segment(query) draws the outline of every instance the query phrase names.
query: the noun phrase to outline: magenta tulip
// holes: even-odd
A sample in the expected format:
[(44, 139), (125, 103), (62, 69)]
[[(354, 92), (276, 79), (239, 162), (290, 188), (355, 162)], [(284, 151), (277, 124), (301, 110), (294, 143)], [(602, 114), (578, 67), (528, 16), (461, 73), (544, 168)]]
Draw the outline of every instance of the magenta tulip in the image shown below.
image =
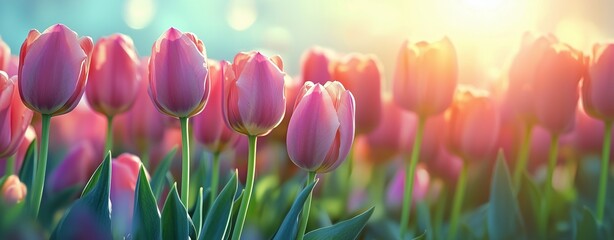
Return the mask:
[(53, 116), (64, 114), (75, 108), (84, 92), (88, 75), (90, 56), (93, 45), (91, 38), (87, 37), (78, 38), (77, 34), (64, 25), (57, 24), (45, 30), (42, 34), (35, 30), (31, 30), (21, 48), (19, 71), (19, 90), (23, 103), (33, 110), (42, 114)]
[(336, 65), (333, 78), (343, 84), (354, 96), (356, 100), (356, 134), (365, 134), (370, 132), (378, 126), (380, 120), (382, 99), (381, 101), (381, 65), (374, 55), (367, 55), (353, 54), (348, 56)]
[(5, 43), (1, 37), (0, 38), (0, 71), (8, 71), (9, 64), (11, 56), (11, 52), (9, 46)]
[(131, 107), (135, 100), (141, 79), (139, 72), (139, 60), (133, 43), (131, 38), (125, 35), (119, 34), (115, 34), (108, 37), (104, 37), (98, 40), (93, 49), (88, 82), (86, 89), (86, 97), (91, 107), (96, 111), (110, 117), (126, 111)]
[(296, 101), (294, 112), (288, 127), (287, 146), (288, 153), (292, 161), (298, 166), (307, 171), (320, 173), (329, 172), (338, 167), (345, 159), (350, 150), (355, 135), (355, 106), (353, 94), (344, 88), (340, 82), (327, 82), (324, 86), (310, 82), (306, 82), (300, 92)]
[(614, 44), (608, 44), (606, 45), (595, 45), (593, 48), (593, 57), (588, 69), (588, 73), (585, 77), (582, 84), (582, 97), (584, 108), (589, 115), (595, 118), (607, 121), (614, 121), (614, 95), (608, 90), (614, 88), (614, 73), (611, 68), (614, 64)]
[(210, 151), (218, 154), (223, 151), (228, 147), (232, 145), (239, 135), (225, 124), (222, 107), (222, 95), (224, 80), (223, 70), (230, 64), (226, 62), (221, 62), (221, 63), (209, 60), (209, 73), (211, 84), (211, 94), (209, 102), (201, 113), (197, 115), (193, 118), (194, 126), (194, 137)]
[(3, 183), (0, 189), (0, 195), (3, 201), (8, 204), (16, 204), (26, 199), (27, 189), (24, 183), (21, 182), (19, 178), (15, 175), (10, 175)]
[[(137, 180), (141, 166), (142, 164), (138, 156), (124, 153), (120, 155), (112, 161), (112, 169), (111, 190), (110, 197), (112, 205), (112, 214), (113, 226), (120, 229), (120, 231), (129, 231), (131, 227), (134, 204), (134, 198)], [(149, 176), (146, 171), (145, 174), (149, 180)]]
[(210, 89), (210, 84), (208, 75), (207, 60), (204, 43), (191, 33), (184, 33), (174, 28), (170, 28), (155, 42), (152, 48), (152, 54), (149, 63), (149, 93), (152, 100), (159, 111), (173, 117), (191, 117), (201, 112), (207, 101)]
[(0, 71), (0, 158), (6, 158), (15, 154), (24, 137), (24, 135), (32, 119), (33, 113), (23, 105), (19, 96), (17, 84), (14, 80), (16, 80), (16, 76), (9, 80), (5, 72)]
[(284, 116), (286, 105), (286, 100), (284, 92), (284, 79), (286, 75), (283, 71), (282, 59), (278, 56), (268, 58), (259, 52), (250, 52), (248, 53), (240, 53), (236, 55), (231, 68), (225, 71), (225, 81), (223, 95), (223, 108), (226, 124), (232, 129), (240, 133), (251, 136), (265, 136), (280, 123)]
[(56, 168), (49, 178), (50, 190), (55, 193), (58, 193), (70, 187), (77, 187), (81, 189), (85, 186), (90, 177), (94, 172), (96, 168), (100, 163), (101, 157), (94, 150), (90, 142), (82, 142), (72, 147), (68, 153)]
[(334, 73), (332, 55), (335, 55), (332, 51), (318, 47), (313, 47), (305, 52), (302, 57), (301, 62), (301, 77), (303, 81), (310, 81), (316, 83), (324, 84), (328, 81), (333, 80), (333, 71)]
[(432, 43), (422, 42), (411, 44), (407, 41), (403, 43), (398, 55), (393, 84), (394, 99), (398, 105), (407, 110), (414, 112), (420, 116), (425, 117), (436, 115), (445, 111), (451, 105), (457, 81), (457, 61), (455, 48), (447, 37), (437, 42)]

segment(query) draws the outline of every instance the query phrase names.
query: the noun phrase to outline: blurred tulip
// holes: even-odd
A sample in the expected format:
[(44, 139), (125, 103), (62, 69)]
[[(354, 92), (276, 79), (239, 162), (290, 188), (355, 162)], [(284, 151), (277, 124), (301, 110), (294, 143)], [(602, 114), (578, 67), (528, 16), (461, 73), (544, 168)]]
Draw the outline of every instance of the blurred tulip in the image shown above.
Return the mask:
[(294, 113), (289, 123), (287, 141), (287, 148), (289, 156), (294, 163), (306, 171), (322, 173), (331, 171), (338, 167), (345, 159), (350, 150), (355, 135), (355, 103), (351, 92), (345, 89), (340, 82), (327, 82), (324, 86), (307, 81), (300, 92), (296, 101)]
[[(446, 126), (446, 122), (444, 114), (440, 114), (426, 119), (424, 127), (424, 131), (420, 147), (419, 156), (419, 160), (423, 161), (427, 161), (436, 157), (438, 153), (440, 146), (445, 139)], [(408, 113), (407, 121), (400, 125), (397, 129), (399, 136), (400, 134), (401, 140), (402, 152), (408, 155), (412, 153), (417, 131), (419, 118), (415, 113)]]
[[(15, 162), (13, 172), (17, 174), (20, 170), (22, 165), (29, 146), (36, 137), (36, 133), (33, 127), (32, 126), (28, 126), (25, 132), (24, 137), (19, 146), (15, 155)], [(8, 159), (0, 159), (0, 174), (2, 174), (6, 173), (6, 164)]]
[(18, 75), (19, 63), (19, 57), (17, 56), (11, 56), (9, 61), (7, 65), (6, 71), (8, 75), (9, 76), (13, 76)]
[(19, 71), (19, 91), (24, 104), (29, 108), (42, 114), (53, 116), (64, 114), (74, 109), (79, 102), (84, 92), (88, 75), (90, 56), (93, 45), (91, 38), (87, 37), (77, 38), (77, 34), (64, 25), (56, 24), (45, 30), (42, 34), (35, 30), (31, 30), (21, 48)]
[(115, 34), (108, 37), (104, 37), (98, 40), (94, 47), (91, 60), (88, 84), (86, 88), (86, 96), (90, 106), (96, 111), (110, 117), (128, 110), (134, 103), (141, 80), (141, 76), (138, 71), (139, 61), (134, 45), (131, 38), (125, 35), (119, 34)]
[(490, 97), (487, 92), (483, 92), (473, 89), (459, 89), (451, 108), (449, 118), (447, 136), (448, 146), (451, 152), (459, 156), (465, 160), (482, 160), (489, 156), (493, 156), (498, 137), (500, 120), (498, 110), (494, 102)]
[(191, 117), (201, 112), (207, 101), (210, 89), (210, 83), (208, 75), (207, 60), (204, 43), (191, 33), (184, 33), (174, 28), (170, 28), (153, 44), (151, 57), (149, 63), (149, 94), (153, 102), (159, 111), (173, 117)]
[(457, 62), (456, 51), (450, 40), (447, 37), (435, 43), (420, 42), (410, 45), (409, 41), (404, 42), (398, 54), (397, 63), (393, 81), (394, 100), (400, 106), (405, 109), (413, 112), (422, 117), (426, 117), (439, 114), (445, 111), (450, 105), (452, 101), (457, 82)]
[(579, 96), (578, 84), (585, 73), (585, 64), (586, 58), (578, 51), (567, 45), (561, 44), (552, 44), (545, 50), (542, 61), (538, 65), (536, 71), (536, 78), (539, 80), (534, 83), (534, 94), (539, 97), (534, 98), (535, 112), (539, 124), (547, 129), (554, 134), (559, 134), (569, 132), (573, 128)]
[(259, 52), (237, 53), (231, 68), (225, 70), (225, 81), (223, 95), (223, 108), (226, 124), (235, 131), (250, 136), (265, 136), (280, 123), (284, 116), (286, 105), (286, 98), (284, 92), (284, 83), (287, 76), (283, 71), (283, 63), (279, 56), (268, 58)]
[(20, 181), (20, 179), (15, 175), (10, 175), (4, 182), (0, 190), (0, 195), (5, 203), (11, 204), (16, 204), (26, 199), (27, 190), (26, 185)]
[[(134, 198), (136, 185), (141, 165), (142, 165), (140, 159), (134, 155), (125, 153), (120, 155), (112, 161), (112, 168), (111, 191), (110, 195), (112, 206), (112, 214), (111, 218), (115, 227), (120, 228), (120, 231), (129, 231), (131, 227), (134, 204)], [(145, 173), (148, 179), (149, 181), (149, 175), (146, 171)]]
[(582, 97), (584, 108), (590, 116), (606, 121), (614, 121), (614, 96), (608, 89), (614, 88), (614, 73), (611, 69), (614, 64), (614, 44), (600, 45), (596, 44), (593, 48), (593, 57), (588, 68), (588, 73), (585, 77), (582, 84)]
[(239, 135), (231, 129), (225, 124), (222, 107), (222, 94), (224, 81), (223, 66), (226, 62), (219, 63), (211, 60), (209, 60), (209, 75), (211, 83), (211, 94), (209, 102), (201, 113), (197, 115), (193, 118), (194, 128), (194, 135), (197, 140), (204, 145), (207, 149), (217, 155), (235, 142)]
[[(388, 186), (387, 190), (386, 199), (387, 207), (396, 211), (400, 209), (402, 205), (405, 186), (405, 170), (402, 168), (398, 168), (392, 180)], [(412, 197), (413, 199), (412, 203), (418, 203), (424, 200), (427, 196), (429, 188), (430, 182), (430, 178), (429, 173), (423, 165), (418, 165), (414, 178), (413, 184), (414, 184)]]
[(11, 56), (11, 51), (8, 45), (4, 42), (2, 38), (0, 36), (0, 71), (8, 71), (8, 68)]
[(291, 117), (294, 109), (294, 103), (301, 88), (303, 83), (300, 77), (290, 78), (292, 77), (286, 77), (284, 80), (284, 94), (286, 98), (287, 103), (285, 109), (285, 113), (283, 118), (279, 125), (272, 130), (267, 136), (267, 139), (275, 140), (285, 145), (288, 126)]
[(318, 47), (314, 47), (304, 52), (301, 61), (301, 79), (304, 81), (310, 81), (316, 83), (324, 84), (328, 81), (333, 81), (333, 61), (332, 59), (334, 54), (332, 51)]
[(49, 187), (52, 192), (57, 193), (61, 192), (61, 191), (71, 187), (77, 187), (79, 190), (83, 188), (100, 163), (102, 159), (99, 154), (98, 156), (89, 142), (82, 142), (72, 147), (68, 153), (52, 173), (49, 179)]
[(459, 176), (462, 168), (463, 163), (462, 159), (458, 156), (452, 154), (443, 146), (438, 149), (438, 153), (436, 157), (428, 160), (426, 162), (429, 172), (433, 175), (442, 179), (450, 185), (452, 185), (457, 182)]
[(17, 149), (22, 142), (25, 133), (31, 121), (33, 114), (31, 111), (24, 106), (19, 97), (17, 83), (15, 81), (16, 77), (9, 79), (5, 72), (0, 71), (0, 158), (8, 158), (17, 152)]
[(348, 56), (337, 64), (336, 64), (333, 78), (341, 83), (354, 95), (356, 103), (356, 135), (368, 133), (377, 127), (380, 121), (382, 100), (381, 97), (381, 65), (374, 55), (367, 55), (353, 54)]
[(578, 111), (576, 113), (575, 127), (572, 133), (573, 137), (573, 143), (574, 149), (578, 154), (583, 155), (600, 155), (603, 145), (604, 132), (605, 130), (603, 121), (593, 118), (587, 114), (583, 108), (579, 107)]

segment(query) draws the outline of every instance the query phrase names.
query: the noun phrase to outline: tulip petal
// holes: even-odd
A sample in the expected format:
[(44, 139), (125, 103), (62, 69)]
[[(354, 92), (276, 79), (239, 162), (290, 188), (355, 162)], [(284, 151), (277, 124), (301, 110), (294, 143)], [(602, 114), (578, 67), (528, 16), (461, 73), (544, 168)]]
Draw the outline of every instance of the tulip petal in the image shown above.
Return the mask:
[(337, 168), (340, 164), (344, 162), (351, 149), (355, 135), (355, 101), (352, 93), (347, 90), (341, 94), (338, 106), (336, 112), (339, 122), (339, 128), (335, 137), (334, 143), (325, 161), (319, 169), (318, 172), (328, 172)]

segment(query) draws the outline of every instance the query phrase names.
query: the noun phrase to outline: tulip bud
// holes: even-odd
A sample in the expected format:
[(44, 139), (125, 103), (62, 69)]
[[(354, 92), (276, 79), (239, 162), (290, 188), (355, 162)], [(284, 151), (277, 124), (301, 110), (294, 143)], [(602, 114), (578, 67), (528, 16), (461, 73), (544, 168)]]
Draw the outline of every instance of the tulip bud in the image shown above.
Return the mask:
[(235, 57), (232, 67), (224, 71), (225, 77), (224, 91), (222, 95), (223, 99), (223, 109), (226, 124), (233, 130), (246, 135), (255, 136), (265, 136), (280, 123), (284, 116), (286, 105), (286, 100), (284, 92), (284, 80), (287, 76), (283, 71), (282, 59), (278, 56), (269, 58), (258, 52), (251, 52), (249, 53), (239, 53)]
[(300, 92), (296, 101), (294, 112), (289, 124), (287, 136), (287, 150), (292, 161), (303, 170), (321, 173), (332, 171), (344, 161), (351, 148), (355, 132), (355, 103), (351, 92), (345, 89), (340, 82), (327, 82), (324, 86), (310, 82), (306, 82)]
[(498, 111), (494, 102), (490, 97), (487, 92), (483, 92), (473, 89), (459, 89), (451, 108), (449, 114), (447, 134), (448, 146), (451, 152), (466, 160), (481, 160), (494, 154), (495, 147), (497, 142), (500, 120)]
[[(110, 196), (113, 210), (111, 218), (114, 222), (114, 226), (119, 227), (123, 231), (127, 231), (131, 229), (132, 218), (134, 205), (134, 198), (136, 185), (141, 165), (141, 160), (135, 155), (125, 153), (120, 155), (112, 161), (112, 168), (111, 191)], [(146, 175), (149, 181), (149, 176), (146, 171)]]
[(416, 113), (417, 115), (425, 117), (436, 115), (445, 111), (450, 105), (452, 101), (457, 82), (457, 63), (456, 52), (454, 47), (447, 37), (437, 42), (432, 43), (422, 42), (411, 45), (407, 40), (402, 46), (398, 55), (393, 84), (394, 99), (398, 105), (405, 109)]
[(209, 94), (210, 84), (208, 75), (207, 60), (203, 42), (191, 33), (183, 33), (174, 28), (170, 28), (153, 44), (151, 57), (149, 63), (149, 94), (153, 102), (159, 111), (173, 117), (191, 117), (201, 112), (207, 101)]
[(77, 38), (77, 34), (64, 25), (57, 24), (45, 30), (42, 34), (35, 30), (31, 30), (21, 48), (19, 71), (19, 91), (23, 102), (29, 108), (40, 113), (54, 116), (64, 114), (73, 110), (79, 102), (84, 92), (89, 69), (90, 56), (93, 45), (91, 38), (87, 37)]
[(333, 78), (343, 84), (354, 96), (356, 100), (356, 130), (357, 134), (369, 133), (377, 126), (380, 120), (381, 110), (381, 66), (375, 56), (371, 55), (366, 55), (352, 54), (336, 65)]
[(135, 100), (141, 78), (140, 74), (138, 73), (139, 61), (131, 38), (125, 35), (115, 34), (108, 37), (101, 38), (95, 45), (92, 54), (88, 83), (86, 89), (86, 97), (91, 107), (96, 111), (110, 117), (126, 111), (131, 107)]
[(236, 141), (239, 135), (231, 129), (225, 124), (222, 107), (222, 95), (224, 80), (223, 69), (227, 67), (229, 63), (225, 62), (220, 63), (210, 60), (209, 61), (209, 73), (211, 84), (211, 94), (209, 102), (201, 113), (197, 115), (193, 118), (194, 126), (194, 135), (196, 139), (206, 147), (209, 151), (217, 153), (221, 152)]
[(11, 52), (9, 46), (5, 43), (1, 37), (0, 38), (0, 71), (8, 71), (8, 68), (11, 56)]
[(16, 204), (24, 200), (26, 196), (27, 192), (26, 185), (21, 182), (19, 178), (15, 175), (10, 175), (4, 182), (0, 190), (0, 195), (3, 201), (9, 204)]
[(24, 106), (19, 97), (17, 84), (15, 82), (16, 76), (9, 80), (5, 72), (0, 71), (0, 158), (6, 158), (11, 156), (17, 152), (17, 148), (21, 143), (24, 137), (24, 135), (31, 121), (33, 114), (31, 111)]
[(595, 45), (593, 48), (593, 58), (590, 63), (588, 73), (585, 77), (582, 84), (582, 96), (584, 107), (589, 115), (595, 118), (608, 121), (614, 121), (614, 95), (608, 90), (614, 88), (614, 74), (611, 70), (614, 65), (614, 44), (608, 44), (606, 45)]
[(324, 84), (328, 81), (333, 80), (333, 68), (332, 57), (333, 53), (329, 50), (318, 47), (314, 47), (306, 51), (303, 55), (301, 61), (301, 79), (304, 81), (310, 81), (316, 83)]

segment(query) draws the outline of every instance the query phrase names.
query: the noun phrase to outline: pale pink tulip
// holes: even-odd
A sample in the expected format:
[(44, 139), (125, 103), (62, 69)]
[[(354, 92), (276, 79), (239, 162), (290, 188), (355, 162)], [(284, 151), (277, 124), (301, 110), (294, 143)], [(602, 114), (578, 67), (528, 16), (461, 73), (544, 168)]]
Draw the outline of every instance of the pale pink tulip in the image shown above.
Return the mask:
[(16, 77), (9, 79), (5, 72), (0, 71), (0, 158), (8, 158), (17, 152), (17, 149), (22, 142), (26, 131), (31, 121), (33, 114), (30, 110), (23, 105), (19, 96), (17, 83), (15, 81)]

